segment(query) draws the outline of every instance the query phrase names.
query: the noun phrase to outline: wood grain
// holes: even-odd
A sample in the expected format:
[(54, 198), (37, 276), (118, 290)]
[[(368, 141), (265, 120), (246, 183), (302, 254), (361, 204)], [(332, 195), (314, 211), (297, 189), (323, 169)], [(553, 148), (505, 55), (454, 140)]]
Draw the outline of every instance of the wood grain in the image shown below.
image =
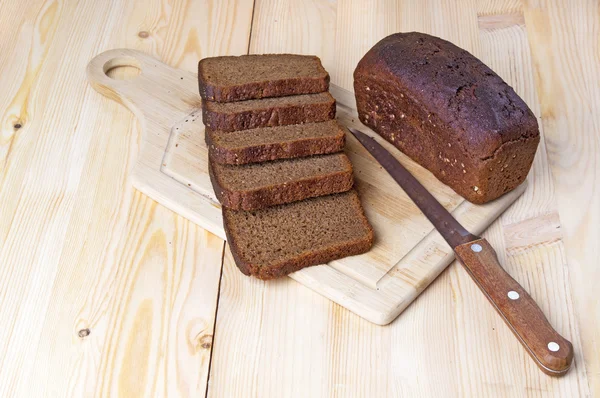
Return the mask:
[(249, 54), (274, 53), (287, 53), (291, 52), (310, 55), (319, 54), (324, 67), (331, 74), (336, 61), (334, 49), (336, 42), (336, 1), (328, 1), (265, 0), (255, 1), (253, 26), (258, 28), (252, 32), (249, 48)]
[[(223, 242), (133, 190), (128, 174), (140, 149), (135, 119), (127, 109), (97, 94), (86, 82), (85, 66), (98, 52), (117, 46), (130, 46), (172, 55), (171, 61), (194, 70), (197, 56), (247, 49), (250, 20), (248, 13), (236, 13), (233, 2), (143, 2), (50, 1), (0, 2), (0, 20), (4, 27), (0, 47), (0, 107), (1, 123), (0, 156), (0, 330), (0, 396), (195, 396), (205, 393), (223, 246)], [(212, 6), (216, 16), (200, 12)], [(193, 50), (193, 64), (183, 55)], [(212, 28), (198, 31), (210, 19)], [(144, 30), (151, 33), (146, 39), (138, 35)], [(186, 8), (197, 11), (187, 15)]]
[[(446, 0), (340, 0), (256, 1), (253, 22), (253, 1), (167, 0), (142, 1), (6, 0), (0, 2), (0, 247), (0, 396), (200, 395), (206, 391), (207, 348), (197, 317), (210, 321), (208, 294), (219, 277), (221, 242), (133, 190), (128, 176), (140, 147), (139, 125), (129, 111), (93, 91), (85, 81), (84, 67), (94, 55), (111, 48), (128, 47), (142, 50), (173, 66), (193, 73), (199, 57), (220, 54), (271, 51), (316, 53), (322, 57), (335, 83), (351, 89), (354, 64), (377, 39), (397, 31), (419, 30), (441, 35), (472, 51), (502, 75), (529, 104), (538, 117), (545, 137), (528, 180), (532, 188), (485, 235), (494, 247), (505, 270), (531, 294), (556, 330), (574, 343), (575, 358), (572, 370), (561, 379), (547, 377), (535, 366), (462, 268), (451, 265), (390, 327), (377, 327), (289, 279), (268, 284), (241, 276), (226, 249), (208, 396), (375, 396), (542, 396), (571, 397), (600, 395), (600, 313), (597, 295), (600, 203), (598, 161), (600, 136), (599, 9), (596, 1), (483, 0), (459, 2)], [(127, 74), (117, 69), (113, 76), (123, 77)]]
[(540, 102), (540, 112), (548, 149), (548, 164), (556, 190), (557, 211), (561, 221), (566, 251), (564, 263), (572, 280), (571, 284), (581, 332), (581, 349), (593, 393), (600, 396), (600, 303), (596, 281), (600, 279), (600, 269), (597, 265), (600, 254), (600, 232), (597, 226), (600, 221), (600, 168), (599, 164), (600, 142), (600, 18), (600, 7), (598, 3), (583, 0), (565, 3), (546, 1), (524, 1), (524, 14), (531, 47), (532, 60)]

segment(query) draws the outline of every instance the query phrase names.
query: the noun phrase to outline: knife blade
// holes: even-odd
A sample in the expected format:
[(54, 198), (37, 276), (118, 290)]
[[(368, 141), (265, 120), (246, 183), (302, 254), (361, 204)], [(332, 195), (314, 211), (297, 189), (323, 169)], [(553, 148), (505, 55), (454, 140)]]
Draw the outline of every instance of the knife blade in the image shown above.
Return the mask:
[(400, 186), (429, 220), (454, 251), (456, 257), (479, 287), (542, 371), (552, 376), (563, 376), (570, 368), (573, 358), (573, 349), (571, 343), (554, 330), (539, 307), (530, 296), (502, 267), (493, 248), (488, 241), (472, 234), (463, 227), (396, 158), (372, 137), (354, 128), (349, 128), (350, 132), (381, 165)]

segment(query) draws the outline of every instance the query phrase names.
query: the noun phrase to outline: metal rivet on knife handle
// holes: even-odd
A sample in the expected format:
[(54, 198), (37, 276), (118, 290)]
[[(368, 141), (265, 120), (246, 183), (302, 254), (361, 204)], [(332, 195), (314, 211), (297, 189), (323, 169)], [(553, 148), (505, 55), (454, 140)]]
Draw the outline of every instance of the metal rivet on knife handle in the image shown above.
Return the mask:
[(471, 244), (471, 248), (474, 252), (478, 252), (477, 253), (482, 251), (482, 246), (478, 244), (473, 244), (472, 246)]

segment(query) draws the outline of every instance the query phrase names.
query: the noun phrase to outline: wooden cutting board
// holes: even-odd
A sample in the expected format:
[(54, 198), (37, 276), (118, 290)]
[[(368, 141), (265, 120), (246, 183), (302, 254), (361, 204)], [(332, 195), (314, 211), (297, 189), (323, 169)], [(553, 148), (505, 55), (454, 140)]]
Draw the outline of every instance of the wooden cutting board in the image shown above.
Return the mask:
[[(135, 187), (153, 199), (224, 239), (220, 206), (213, 192), (207, 169), (207, 155), (196, 74), (175, 69), (149, 56), (135, 50), (117, 49), (105, 52), (94, 58), (87, 67), (88, 80), (98, 92), (127, 106), (138, 117), (141, 127), (141, 150), (131, 175)], [(294, 279), (374, 323), (383, 325), (392, 321), (439, 275), (454, 258), (452, 250), (402, 190), (354, 138), (348, 133), (346, 151), (354, 166), (356, 184), (367, 216), (375, 230), (375, 245), (368, 253), (339, 260), (324, 265), (307, 268), (290, 275)], [(432, 174), (409, 159), (384, 140), (378, 140), (397, 157), (464, 226), (475, 234), (479, 234), (524, 192), (525, 184), (495, 201), (481, 206), (470, 204), (436, 179)], [(342, 125), (355, 127), (375, 137), (380, 137), (358, 122), (353, 93), (332, 85), (331, 92), (338, 102), (337, 117)], [(141, 70), (140, 75), (130, 80), (117, 80), (109, 77), (105, 72), (117, 66), (134, 66)]]

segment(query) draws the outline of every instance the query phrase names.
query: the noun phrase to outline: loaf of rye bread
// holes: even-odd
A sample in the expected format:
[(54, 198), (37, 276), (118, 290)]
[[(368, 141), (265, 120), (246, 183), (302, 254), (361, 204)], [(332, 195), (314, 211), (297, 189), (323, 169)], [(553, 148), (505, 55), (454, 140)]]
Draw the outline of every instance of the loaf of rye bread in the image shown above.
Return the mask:
[(232, 132), (226, 132), (209, 129), (205, 131), (205, 138), (209, 151), (209, 156), (212, 161), (222, 164), (244, 164), (332, 153), (342, 151), (345, 143), (345, 132), (334, 119), (324, 122), (262, 128)]
[(202, 101), (203, 121), (206, 127), (216, 130), (227, 131), (233, 131), (265, 127), (270, 127), (331, 120), (335, 117), (336, 107), (335, 99), (327, 92), (322, 93), (299, 95), (275, 98), (269, 98), (227, 103), (222, 103), (210, 101)]
[(236, 211), (222, 207), (225, 232), (237, 267), (246, 275), (253, 275), (261, 279), (270, 279), (280, 277), (309, 266), (326, 263), (343, 257), (360, 254), (369, 250), (373, 243), (373, 231), (364, 213), (356, 191), (352, 190), (344, 193), (319, 197), (255, 211)]
[(466, 199), (477, 204), (486, 203), (513, 189), (525, 180), (532, 163), (540, 139), (537, 120), (525, 102), (493, 71), (470, 53), (445, 40), (425, 34), (413, 32), (393, 34), (381, 40), (361, 59), (354, 73), (354, 87), (360, 120), (432, 173)]
[(212, 184), (217, 198), (223, 207), (234, 209), (253, 210), (286, 203), (302, 200), (307, 198), (343, 192), (351, 189), (353, 184), (352, 166), (347, 156), (343, 153), (307, 157), (244, 165), (224, 165), (209, 161), (209, 172)]
[(323, 67), (319, 58), (315, 56), (288, 54), (267, 54), (259, 55), (225, 56), (202, 59), (198, 65), (199, 90), (202, 99), (220, 102), (228, 102), (293, 95), (317, 93), (328, 91), (329, 83), (329, 75)]

